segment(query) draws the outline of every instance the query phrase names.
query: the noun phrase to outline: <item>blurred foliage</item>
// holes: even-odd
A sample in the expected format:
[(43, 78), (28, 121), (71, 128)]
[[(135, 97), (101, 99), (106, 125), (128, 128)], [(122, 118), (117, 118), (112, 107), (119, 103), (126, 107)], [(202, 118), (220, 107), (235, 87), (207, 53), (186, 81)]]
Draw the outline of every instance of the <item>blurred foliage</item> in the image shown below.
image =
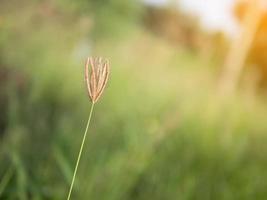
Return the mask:
[[(219, 101), (216, 96), (215, 78), (218, 61), (223, 53), (220, 48), (212, 49), (205, 54), (182, 45), (179, 49), (161, 34), (155, 34), (142, 20), (147, 10), (140, 2), (117, 0), (104, 1), (36, 0), (2, 0), (0, 10), (0, 198), (4, 200), (18, 200), (64, 199), (70, 184), (72, 173), (90, 106), (85, 90), (83, 72), (83, 61), (88, 55), (103, 55), (111, 60), (111, 78), (103, 97), (96, 106), (80, 167), (72, 199), (124, 199), (177, 199), (234, 200), (265, 199), (267, 183), (266, 133), (267, 129), (266, 119), (267, 107), (265, 102), (244, 89), (244, 92), (224, 102)], [(220, 34), (211, 36), (200, 33), (216, 44), (226, 45), (224, 37)]]
[(62, 0), (58, 0), (59, 4), (65, 9), (69, 10), (75, 13), (80, 16), (87, 15), (91, 17), (94, 24), (93, 36), (94, 38), (105, 37), (109, 37), (120, 32), (117, 30), (122, 30), (122, 29), (126, 30), (129, 23), (138, 22), (140, 19), (142, 13), (142, 9), (141, 2), (133, 0), (123, 1), (125, 0), (79, 0), (75, 1), (67, 0), (68, 1)]
[(145, 10), (144, 19), (144, 24), (147, 29), (158, 37), (163, 39), (167, 41), (171, 44), (176, 48), (187, 49), (193, 53), (197, 54), (203, 57), (206, 57), (215, 61), (220, 61), (224, 58), (228, 48), (229, 42), (226, 36), (221, 32), (208, 32), (202, 29), (199, 23), (199, 19), (195, 16), (189, 15), (180, 9), (169, 6), (161, 7), (150, 6), (146, 6)]

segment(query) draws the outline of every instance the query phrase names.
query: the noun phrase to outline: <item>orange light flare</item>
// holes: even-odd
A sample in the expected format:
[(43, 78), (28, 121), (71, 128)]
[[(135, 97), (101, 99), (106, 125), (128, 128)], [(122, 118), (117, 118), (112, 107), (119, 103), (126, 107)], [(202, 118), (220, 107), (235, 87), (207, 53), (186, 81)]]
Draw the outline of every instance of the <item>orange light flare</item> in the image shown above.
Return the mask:
[[(226, 96), (230, 95), (234, 92), (236, 88), (243, 70), (245, 63), (250, 51), (254, 44), (254, 42), (257, 37), (258, 30), (261, 25), (263, 17), (266, 12), (266, 0), (239, 0), (235, 12), (241, 23), (241, 31), (239, 35), (233, 42), (230, 50), (225, 60), (223, 68), (222, 74), (219, 85), (220, 93)], [(267, 22), (264, 22), (264, 27), (266, 23), (267, 25)]]

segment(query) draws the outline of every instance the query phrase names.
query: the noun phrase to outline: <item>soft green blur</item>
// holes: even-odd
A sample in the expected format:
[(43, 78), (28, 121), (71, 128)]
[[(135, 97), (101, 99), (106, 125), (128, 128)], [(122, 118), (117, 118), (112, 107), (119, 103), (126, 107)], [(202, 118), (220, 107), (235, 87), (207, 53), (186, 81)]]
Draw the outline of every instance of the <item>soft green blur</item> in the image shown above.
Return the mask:
[[(193, 18), (184, 19), (190, 24), (181, 23), (181, 30), (186, 29), (196, 34), (199, 38), (176, 39), (167, 27), (156, 29), (157, 20), (150, 24), (149, 19), (151, 12), (143, 3), (133, 0), (75, 0), (0, 0), (0, 200), (53, 200), (66, 199), (75, 164), (90, 108), (90, 103), (84, 81), (84, 66), (87, 56), (95, 55), (109, 58), (111, 65), (111, 75), (107, 87), (95, 108), (75, 184), (72, 199), (85, 200), (249, 200), (262, 200), (267, 198), (267, 105), (265, 97), (258, 95), (258, 91), (251, 78), (243, 79), (241, 88), (233, 95), (229, 96), (221, 95), (218, 91), (218, 76), (226, 52), (228, 40), (217, 34), (206, 33), (200, 30)], [(173, 9), (166, 9), (165, 13), (172, 13)]]

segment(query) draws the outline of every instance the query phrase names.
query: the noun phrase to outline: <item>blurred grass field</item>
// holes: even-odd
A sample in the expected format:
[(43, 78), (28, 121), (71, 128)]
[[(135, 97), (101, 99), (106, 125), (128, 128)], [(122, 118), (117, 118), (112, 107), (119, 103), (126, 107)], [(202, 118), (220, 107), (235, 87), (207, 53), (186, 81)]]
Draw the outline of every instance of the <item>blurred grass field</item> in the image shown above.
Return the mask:
[[(133, 23), (119, 26), (123, 29), (111, 37), (104, 36), (94, 37), (88, 34), (90, 20), (88, 16), (73, 15), (72, 4), (66, 4), (62, 1), (48, 2), (63, 11), (51, 16), (39, 14), (39, 0), (25, 5), (19, 3), (14, 9), (6, 0), (5, 10), (1, 10), (3, 21), (0, 25), (0, 66), (10, 73), (1, 89), (1, 114), (6, 122), (5, 130), (0, 133), (0, 200), (17, 200), (65, 199), (67, 194), (90, 106), (84, 83), (84, 64), (87, 55), (100, 55), (109, 58), (111, 63), (111, 77), (104, 95), (96, 106), (77, 177), (77, 181), (73, 193), (73, 199), (128, 200), (146, 200), (150, 199), (161, 200), (193, 200), (197, 199), (214, 200), (264, 200), (267, 196), (267, 146), (266, 99), (245, 89), (239, 91), (232, 97), (224, 99), (217, 94), (217, 81), (219, 61), (202, 56), (182, 47), (177, 47), (150, 32), (139, 24)], [(21, 12), (16, 13), (21, 5)]]

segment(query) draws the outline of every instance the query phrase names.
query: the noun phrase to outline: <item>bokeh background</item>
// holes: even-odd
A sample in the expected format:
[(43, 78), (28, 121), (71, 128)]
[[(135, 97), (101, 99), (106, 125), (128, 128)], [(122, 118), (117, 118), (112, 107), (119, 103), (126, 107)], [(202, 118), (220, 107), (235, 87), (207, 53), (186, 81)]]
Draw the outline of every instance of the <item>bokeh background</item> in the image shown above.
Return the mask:
[(254, 0), (235, 1), (231, 0), (139, 0), (0, 0), (0, 200), (51, 200), (66, 199), (74, 167), (90, 108), (90, 104), (84, 81), (84, 66), (87, 56), (102, 56), (108, 58), (111, 64), (111, 76), (107, 87), (101, 99), (96, 105), (77, 176), (72, 199), (128, 200), (267, 200), (267, 8), (266, 1)]

